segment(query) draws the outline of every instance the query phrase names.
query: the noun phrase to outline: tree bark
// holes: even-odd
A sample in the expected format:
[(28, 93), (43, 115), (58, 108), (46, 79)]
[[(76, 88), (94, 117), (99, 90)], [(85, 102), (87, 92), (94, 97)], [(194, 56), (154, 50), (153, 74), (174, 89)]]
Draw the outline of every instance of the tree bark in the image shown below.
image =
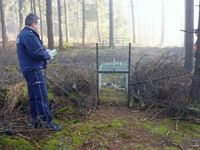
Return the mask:
[(53, 28), (52, 13), (52, 0), (46, 0), (46, 13), (47, 27), (48, 41), (48, 47), (51, 49), (55, 48), (54, 47), (54, 41), (53, 32)]
[(43, 24), (42, 13), (41, 4), (41, 0), (39, 0), (39, 8), (40, 22), (40, 33), (41, 39), (43, 42)]
[(33, 4), (33, 0), (30, 0), (30, 5), (31, 13), (34, 13)]
[(162, 17), (161, 15), (162, 19), (161, 26), (161, 37), (159, 45), (162, 46), (164, 43), (164, 36), (165, 32), (164, 34), (165, 30), (164, 32), (165, 19), (164, 6), (164, 0), (161, 0), (161, 7), (162, 11), (161, 9), (162, 13)]
[(109, 0), (109, 47), (114, 47), (114, 40), (113, 25), (113, 0)]
[(132, 42), (135, 43), (136, 42), (135, 31), (135, 22), (134, 13), (134, 9), (133, 0), (131, 0), (131, 5), (132, 19)]
[(68, 9), (67, 0), (64, 0), (64, 5), (65, 19), (65, 27), (66, 39), (67, 44), (69, 41), (68, 26)]
[(85, 0), (82, 0), (82, 45), (86, 44), (85, 43)]
[(19, 11), (18, 9), (19, 15), (19, 31), (22, 29), (23, 25), (23, 15), (22, 10), (23, 12), (23, 6), (24, 0), (18, 0), (18, 5), (19, 3), (18, 7), (19, 5)]
[(34, 0), (32, 0), (33, 6), (33, 13), (36, 14), (37, 14), (36, 9), (36, 1)]
[(59, 49), (63, 49), (63, 43), (62, 30), (62, 20), (61, 7), (61, 1), (59, 0), (57, 0), (58, 10), (58, 16), (59, 30)]
[[(192, 71), (193, 67), (193, 52), (192, 54), (193, 46), (193, 34), (186, 32), (185, 33), (184, 43), (185, 51), (185, 57), (184, 68), (188, 71)], [(194, 18), (194, 0), (185, 0), (185, 30), (188, 31), (193, 31), (193, 30), (194, 22), (193, 24)]]
[(197, 48), (196, 52), (195, 53), (195, 63), (194, 74), (192, 80), (191, 88), (190, 93), (190, 95), (195, 102), (199, 104), (200, 104), (200, 0), (199, 2), (199, 12), (198, 25), (197, 36), (197, 40), (195, 44), (196, 44)]
[(0, 0), (0, 8), (1, 20), (2, 34), (2, 44), (4, 49), (7, 49), (8, 39), (7, 38), (6, 27), (5, 16), (4, 7), (3, 0)]
[(74, 12), (75, 21), (77, 25), (77, 28), (74, 32), (76, 33), (76, 37), (79, 44), (81, 38), (80, 37), (80, 26), (79, 13), (79, 0), (76, 0), (76, 8), (73, 10), (76, 10), (72, 12)]
[(99, 15), (98, 4), (97, 0), (95, 0), (96, 9), (97, 13), (96, 19), (98, 20), (96, 20), (97, 24), (97, 34), (98, 40), (100, 43), (101, 39), (100, 33), (99, 22)]

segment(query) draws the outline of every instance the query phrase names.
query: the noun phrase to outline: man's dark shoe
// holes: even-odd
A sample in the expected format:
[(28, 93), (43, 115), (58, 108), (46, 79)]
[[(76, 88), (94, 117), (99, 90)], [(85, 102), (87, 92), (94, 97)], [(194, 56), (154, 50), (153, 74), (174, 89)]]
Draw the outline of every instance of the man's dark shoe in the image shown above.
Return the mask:
[(44, 126), (42, 122), (40, 121), (37, 122), (31, 121), (27, 123), (27, 127), (30, 129), (34, 129), (41, 128)]
[(46, 126), (46, 127), (51, 130), (54, 131), (61, 131), (63, 129), (61, 127), (52, 123), (51, 123)]
[(27, 127), (31, 129), (37, 128), (41, 128), (42, 126), (41, 122), (35, 122), (31, 121), (27, 123)]

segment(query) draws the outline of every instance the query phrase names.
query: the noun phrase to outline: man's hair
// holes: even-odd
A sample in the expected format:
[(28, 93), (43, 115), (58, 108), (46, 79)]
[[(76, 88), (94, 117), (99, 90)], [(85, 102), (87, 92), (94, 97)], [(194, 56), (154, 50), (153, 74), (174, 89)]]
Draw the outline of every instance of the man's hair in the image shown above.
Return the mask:
[(26, 16), (25, 21), (25, 25), (30, 26), (34, 23), (36, 23), (37, 25), (39, 18), (37, 15), (30, 13), (30, 14)]

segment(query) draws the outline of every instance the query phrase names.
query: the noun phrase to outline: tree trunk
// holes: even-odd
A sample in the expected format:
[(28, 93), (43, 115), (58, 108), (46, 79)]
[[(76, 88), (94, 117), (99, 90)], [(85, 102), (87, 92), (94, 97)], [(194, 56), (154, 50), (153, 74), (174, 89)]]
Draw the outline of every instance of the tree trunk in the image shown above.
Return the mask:
[(37, 14), (36, 9), (36, 1), (34, 0), (32, 0), (33, 6), (33, 13), (36, 14)]
[(68, 34), (69, 36), (68, 31), (68, 16), (67, 18), (68, 14), (68, 11), (67, 13), (68, 9), (68, 6), (66, 1), (68, 0), (64, 0), (64, 5), (65, 19), (65, 26), (66, 40), (67, 44), (69, 41), (69, 39)]
[(113, 27), (113, 0), (109, 0), (109, 47), (114, 47), (114, 42)]
[(23, 25), (23, 15), (22, 10), (23, 12), (23, 6), (24, 0), (18, 0), (19, 8), (18, 13), (19, 11), (19, 31), (22, 29)]
[(82, 0), (82, 45), (86, 44), (85, 43), (85, 0)]
[(30, 0), (30, 8), (31, 6), (30, 10), (31, 8), (31, 13), (34, 13), (33, 4), (33, 0)]
[(72, 12), (74, 12), (75, 19), (76, 25), (77, 23), (77, 28), (74, 32), (76, 33), (76, 38), (79, 40), (77, 40), (79, 44), (80, 40), (80, 27), (79, 14), (79, 0), (76, 0), (76, 9), (73, 10), (76, 10)]
[(59, 0), (57, 0), (58, 10), (58, 16), (59, 30), (59, 49), (63, 49), (63, 44), (62, 31), (62, 20), (61, 7), (61, 1)]
[(96, 20), (97, 24), (97, 34), (98, 40), (100, 43), (101, 39), (100, 33), (99, 22), (99, 15), (98, 4), (97, 0), (95, 0), (96, 9), (97, 13), (96, 19), (98, 20)]
[[(185, 33), (184, 43), (185, 51), (185, 57), (184, 68), (188, 71), (192, 71), (193, 67), (193, 52), (192, 54), (193, 46), (193, 34), (186, 32)], [(194, 22), (193, 24), (194, 18), (194, 0), (185, 0), (185, 30), (188, 31), (193, 31), (193, 30)]]
[(164, 0), (161, 0), (161, 4), (162, 14), (161, 18), (162, 16), (161, 29), (161, 39), (159, 44), (161, 47), (164, 43), (164, 29), (165, 19), (164, 6)]
[(197, 48), (196, 52), (195, 53), (195, 63), (194, 74), (192, 80), (191, 88), (190, 93), (190, 95), (195, 102), (199, 104), (200, 104), (200, 0), (199, 2), (199, 14), (198, 25), (197, 36), (197, 40), (195, 44), (196, 44)]
[(5, 18), (4, 7), (3, 0), (0, 0), (0, 8), (1, 20), (2, 34), (2, 44), (4, 49), (7, 49), (8, 39), (7, 40), (6, 26)]
[(42, 15), (41, 4), (41, 0), (39, 0), (39, 8), (40, 22), (40, 33), (41, 39), (43, 42), (43, 22)]
[(46, 0), (46, 13), (47, 27), (48, 41), (48, 47), (51, 49), (55, 48), (54, 47), (54, 41), (53, 32), (53, 28), (52, 13), (52, 0)]
[(135, 33), (135, 22), (134, 13), (134, 9), (133, 0), (131, 0), (131, 5), (132, 19), (132, 42), (135, 43), (136, 42)]

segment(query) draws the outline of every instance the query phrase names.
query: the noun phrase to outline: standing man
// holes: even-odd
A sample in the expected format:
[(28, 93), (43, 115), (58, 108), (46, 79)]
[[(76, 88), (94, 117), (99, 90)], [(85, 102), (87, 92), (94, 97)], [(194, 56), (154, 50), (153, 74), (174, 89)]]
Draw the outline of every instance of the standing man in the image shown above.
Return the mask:
[(46, 83), (44, 73), (43, 75), (43, 71), (47, 66), (47, 60), (49, 60), (53, 58), (56, 54), (51, 51), (44, 48), (37, 32), (39, 18), (34, 14), (30, 13), (25, 19), (25, 27), (22, 29), (17, 38), (16, 44), (18, 57), (21, 71), (24, 77), (27, 82), (29, 99), (29, 103), (28, 101), (31, 116), (32, 120), (32, 125), (34, 128), (45, 127), (50, 129), (54, 131), (59, 131), (62, 129), (58, 126), (53, 124), (52, 121), (52, 116), (51, 112), (49, 108), (48, 100)]

